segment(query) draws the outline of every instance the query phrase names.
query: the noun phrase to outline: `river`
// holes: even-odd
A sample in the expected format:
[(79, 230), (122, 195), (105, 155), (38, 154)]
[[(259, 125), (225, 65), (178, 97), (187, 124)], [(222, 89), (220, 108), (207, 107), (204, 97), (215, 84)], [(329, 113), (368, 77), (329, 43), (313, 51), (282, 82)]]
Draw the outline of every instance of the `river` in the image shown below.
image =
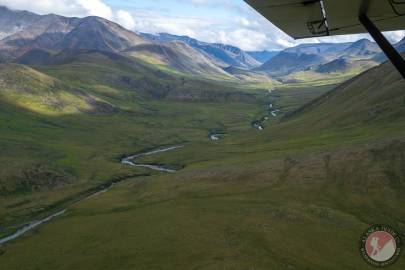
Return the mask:
[[(141, 167), (150, 169), (156, 171), (171, 173), (175, 172), (176, 170), (166, 168), (164, 165), (144, 164), (140, 163), (136, 163), (135, 159), (140, 157), (152, 155), (170, 151), (184, 147), (183, 145), (177, 145), (168, 147), (156, 149), (151, 151), (140, 153), (125, 157), (120, 160), (120, 164), (127, 165), (134, 167)], [(37, 227), (50, 221), (53, 219), (62, 215), (67, 211), (67, 208), (52, 214), (42, 219), (33, 221), (21, 226), (17, 231), (12, 234), (0, 239), (0, 246), (15, 239), (21, 236)], [(127, 178), (123, 178), (122, 180), (114, 181), (108, 184), (101, 185), (99, 189), (95, 188), (94, 191), (83, 198), (71, 204), (70, 206), (100, 194), (106, 192), (110, 189), (117, 183)]]

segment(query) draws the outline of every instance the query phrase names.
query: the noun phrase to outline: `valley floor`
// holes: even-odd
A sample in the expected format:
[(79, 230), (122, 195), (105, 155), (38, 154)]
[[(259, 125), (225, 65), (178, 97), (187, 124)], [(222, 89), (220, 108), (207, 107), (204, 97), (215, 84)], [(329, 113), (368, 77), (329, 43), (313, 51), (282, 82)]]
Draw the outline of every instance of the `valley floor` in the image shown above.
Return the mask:
[[(6, 269), (247, 269), (373, 269), (360, 258), (358, 243), (361, 235), (371, 224), (386, 223), (405, 233), (405, 184), (405, 115), (402, 110), (403, 100), (392, 102), (389, 98), (396, 100), (404, 84), (386, 75), (392, 87), (383, 99), (367, 87), (376, 111), (370, 109), (369, 103), (354, 102), (365, 98), (359, 90), (350, 97), (348, 89), (360, 81), (356, 79), (334, 92), (327, 92), (335, 86), (301, 86), (278, 89), (269, 93), (267, 89), (225, 84), (221, 86), (238, 95), (228, 100), (217, 94), (207, 100), (143, 99), (126, 89), (118, 91), (112, 88), (91, 88), (93, 97), (115, 105), (118, 111), (101, 114), (74, 112), (53, 114), (36, 111), (25, 103), (13, 104), (3, 97), (0, 112), (1, 127), (0, 139), (1, 166), (0, 235), (7, 235), (26, 222), (37, 219), (70, 205), (63, 214), (19, 238), (0, 247), (0, 265)], [(119, 163), (122, 157), (180, 143), (184, 147), (167, 152), (139, 157), (136, 161), (143, 164), (166, 165), (178, 171), (173, 173), (152, 172), (147, 168), (133, 168)], [(143, 173), (152, 175), (129, 178), (105, 192), (76, 204), (70, 204), (84, 191), (114, 178)], [(263, 131), (255, 130), (251, 124), (269, 113), (269, 102), (282, 113), (265, 121)], [(68, 81), (71, 72), (42, 68), (43, 73)], [(403, 255), (391, 269), (405, 269), (405, 260)], [(212, 141), (209, 136), (213, 133), (225, 134), (220, 140)], [(48, 78), (41, 77), (41, 84)]]
[[(311, 153), (281, 154), (269, 149), (249, 153), (249, 147), (245, 145), (245, 151), (239, 152), (230, 146), (226, 154), (224, 146), (204, 151), (205, 146), (190, 144), (174, 153), (165, 153), (160, 163), (176, 163), (196, 153), (206, 157), (217, 154), (223, 158), (191, 163), (184, 169), (174, 174), (166, 174), (129, 179), (106, 192), (71, 207), (61, 216), (3, 247), (0, 262), (8, 269), (224, 269), (370, 269), (359, 256), (358, 241), (361, 234), (370, 224), (389, 223), (403, 231), (404, 197), (402, 186), (395, 180), (404, 176), (403, 158), (405, 151), (405, 141), (394, 140), (388, 143), (378, 142), (336, 149), (317, 151)], [(392, 269), (403, 269), (405, 262), (402, 257)], [(398, 174), (389, 178), (383, 176), (387, 171)], [(150, 159), (160, 161), (158, 156)]]

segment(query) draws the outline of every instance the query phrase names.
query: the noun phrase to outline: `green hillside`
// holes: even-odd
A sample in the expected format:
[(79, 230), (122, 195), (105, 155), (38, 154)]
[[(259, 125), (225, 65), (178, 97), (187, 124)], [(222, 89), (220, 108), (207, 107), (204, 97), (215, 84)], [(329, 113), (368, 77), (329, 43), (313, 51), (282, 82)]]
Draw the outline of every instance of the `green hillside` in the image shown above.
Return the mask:
[[(304, 43), (275, 52), (249, 52), (228, 44), (204, 42), (187, 36), (178, 36), (166, 33), (152, 34), (131, 31), (112, 21), (99, 17), (66, 17), (53, 14), (41, 15), (0, 6), (0, 270), (274, 270), (372, 270), (360, 255), (359, 240), (365, 230), (375, 224), (389, 224), (405, 239), (405, 82), (390, 63), (380, 64), (384, 58), (377, 44), (366, 39), (344, 43)], [(260, 18), (247, 10), (230, 4), (201, 4), (207, 1), (178, 1), (170, 4), (174, 9), (167, 9), (162, 1), (131, 10), (127, 0), (116, 5), (109, 1), (64, 1), (57, 10), (69, 14), (112, 13), (108, 17), (133, 29), (180, 31), (206, 40), (235, 43), (245, 48), (256, 49), (269, 46), (280, 49), (292, 43), (277, 32), (263, 31)], [(54, 3), (35, 4), (36, 10), (55, 10)], [(405, 269), (404, 254), (389, 269)], [(198, 9), (193, 16), (172, 16), (192, 9)], [(308, 9), (314, 8), (317, 1), (304, 1)], [(401, 52), (405, 39), (394, 45)], [(20, 7), (25, 3), (14, 3), (9, 6)], [(295, 3), (280, 6), (290, 9)], [(200, 20), (200, 16), (212, 18)]]
[[(152, 67), (148, 64), (124, 57), (112, 61), (113, 54), (83, 53), (57, 65), (29, 67), (20, 65), (10, 65), (2, 69), (0, 78), (2, 99), (0, 114), (1, 187), (0, 216), (1, 235), (7, 235), (22, 224), (67, 206), (67, 212), (51, 222), (0, 248), (0, 264), (8, 269), (283, 269), (371, 269), (358, 254), (358, 241), (361, 234), (371, 223), (389, 223), (401, 231), (405, 231), (403, 189), (405, 176), (404, 165), (404, 84), (389, 64), (385, 64), (350, 80), (329, 92), (333, 86), (316, 87), (305, 84), (282, 86), (268, 94), (267, 87), (206, 80)], [(122, 155), (169, 145), (184, 144), (184, 148), (143, 158), (139, 161), (150, 164), (167, 164), (184, 169), (172, 174), (159, 173), (118, 164)], [(129, 178), (107, 192), (73, 205), (72, 201), (85, 190), (117, 177), (126, 176), (135, 173), (153, 173), (148, 177)], [(263, 131), (255, 130), (250, 123), (268, 113), (269, 101), (284, 115), (269, 119)], [(211, 141), (208, 136), (213, 131), (226, 134), (220, 141)], [(392, 269), (403, 269), (405, 261), (402, 257)], [(110, 105), (112, 110), (96, 110)]]
[(181, 77), (171, 72), (166, 72), (143, 63), (112, 54), (91, 52), (75, 54), (57, 65), (29, 67), (24, 65), (8, 64), (0, 67), (1, 100), (0, 119), (0, 160), (0, 191), (3, 198), (0, 209), (0, 234), (4, 235), (16, 229), (15, 227), (38, 216), (45, 215), (53, 203), (117, 176), (129, 174), (133, 171), (120, 165), (117, 161), (119, 156), (147, 148), (181, 142), (198, 141), (209, 143), (208, 134), (213, 130), (236, 132), (251, 129), (250, 123), (261, 110), (260, 105), (262, 92), (236, 87), (229, 84), (189, 77)]
[(340, 127), (351, 128), (358, 126), (362, 127), (366, 126), (371, 127), (381, 125), (395, 125), (400, 129), (403, 127), (405, 114), (404, 99), (405, 101), (404, 82), (399, 77), (396, 71), (392, 71), (392, 65), (388, 62), (380, 66), (372, 69), (344, 83), (337, 87), (332, 91), (325, 94), (295, 111), (288, 114), (285, 118), (287, 120), (302, 121), (304, 117), (306, 122), (310, 121), (315, 125), (320, 128)]

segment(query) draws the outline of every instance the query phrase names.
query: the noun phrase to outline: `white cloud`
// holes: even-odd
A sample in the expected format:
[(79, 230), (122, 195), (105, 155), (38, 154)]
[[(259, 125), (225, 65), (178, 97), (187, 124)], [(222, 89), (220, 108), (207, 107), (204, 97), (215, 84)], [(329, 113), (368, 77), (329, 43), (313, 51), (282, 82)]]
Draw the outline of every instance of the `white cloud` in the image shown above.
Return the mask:
[(135, 21), (131, 14), (129, 12), (122, 10), (118, 10), (116, 13), (116, 20), (119, 24), (128, 29), (134, 29), (134, 28), (136, 25)]
[(187, 35), (193, 38), (208, 42), (223, 43), (236, 46), (246, 50), (277, 49), (282, 49), (292, 44), (291, 39), (271, 24), (266, 19), (263, 26), (261, 21), (245, 17), (240, 17), (232, 18), (232, 21), (218, 18), (209, 20), (201, 18), (164, 15), (157, 11), (139, 10), (132, 13), (135, 20), (135, 30), (140, 32), (155, 33), (153, 34), (165, 32), (177, 35)]
[(234, 45), (239, 47), (245, 50), (251, 51), (252, 50), (256, 50), (256, 48), (265, 46), (268, 40), (265, 34), (247, 29), (239, 29), (232, 31), (228, 32), (222, 31), (214, 32), (214, 34), (210, 41), (215, 42), (219, 42), (221, 43)]
[(238, 5), (235, 3), (238, 1), (232, 0), (179, 0), (177, 1), (183, 2), (187, 4), (191, 4), (195, 6), (197, 6), (204, 7), (202, 6), (208, 7), (206, 6), (213, 7), (217, 7), (234, 8), (238, 8)]
[(77, 0), (73, 1), (69, 1), (66, 3), (73, 3), (75, 2), (86, 11), (88, 15), (97, 16), (109, 19), (113, 19), (113, 14), (112, 9), (101, 1), (99, 0)]
[[(210, 42), (226, 43), (247, 50), (275, 50), (293, 46), (301, 43), (338, 42), (345, 42), (354, 41), (364, 37), (371, 39), (368, 35), (361, 35), (339, 36), (298, 40), (294, 40), (288, 36), (260, 15), (247, 5), (238, 5), (236, 0), (176, 0), (185, 5), (191, 5), (202, 10), (206, 8), (216, 10), (220, 9), (236, 16), (212, 17), (206, 13), (194, 17), (180, 16), (168, 13), (162, 10), (138, 9), (127, 10), (121, 9), (116, 10), (100, 0), (0, 0), (0, 5), (5, 5), (11, 8), (23, 10), (28, 10), (41, 14), (55, 13), (60, 15), (81, 17), (88, 16), (99, 16), (116, 22), (129, 29), (141, 32), (156, 33), (165, 32), (178, 35), (187, 35), (203, 41)], [(384, 33), (393, 42), (397, 42), (405, 36), (405, 31)], [(166, 3), (166, 1), (156, 0)]]
[(395, 43), (398, 42), (405, 37), (405, 30), (401, 30), (403, 31), (399, 31), (385, 32), (384, 34), (390, 41)]
[(215, 22), (213, 21), (196, 18), (189, 17), (171, 16), (162, 15), (158, 12), (154, 12), (145, 10), (143, 10), (132, 13), (135, 23), (134, 30), (141, 32), (151, 33), (155, 34), (165, 32), (177, 35), (187, 35), (196, 38), (201, 37), (201, 33), (213, 28), (214, 28)]
[(76, 16), (80, 17), (85, 16), (98, 16), (103, 17), (109, 19), (113, 19), (113, 12), (111, 8), (100, 0), (41, 0), (37, 1), (27, 0), (0, 0), (0, 5), (5, 5), (11, 8), (21, 10), (28, 10), (40, 14), (46, 14), (53, 13), (66, 16)]

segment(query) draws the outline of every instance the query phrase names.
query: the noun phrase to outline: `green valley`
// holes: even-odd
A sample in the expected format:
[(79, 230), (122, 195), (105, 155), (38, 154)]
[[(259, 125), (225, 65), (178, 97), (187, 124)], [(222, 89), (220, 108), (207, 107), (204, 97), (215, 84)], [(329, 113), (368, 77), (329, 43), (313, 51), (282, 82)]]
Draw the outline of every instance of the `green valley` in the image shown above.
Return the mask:
[[(364, 231), (374, 224), (390, 224), (405, 239), (405, 82), (390, 62), (383, 62), (378, 46), (365, 38), (355, 42), (302, 44), (276, 52), (264, 51), (248, 52), (231, 45), (203, 42), (193, 38), (162, 33), (154, 35), (130, 31), (111, 21), (93, 16), (82, 18), (45, 15), (13, 10), (0, 6), (0, 269), (14, 270), (81, 270), (228, 269), (232, 270), (375, 269), (360, 256), (359, 242)], [(405, 269), (405, 258), (402, 254), (389, 269)]]
[[(387, 64), (359, 76), (329, 92), (334, 86), (311, 86), (280, 87), (270, 93), (266, 89), (230, 82), (207, 81), (155, 70), (147, 64), (136, 62), (146, 70), (144, 80), (156, 87), (157, 92), (151, 96), (135, 89), (140, 68), (118, 85), (118, 80), (129, 73), (129, 66), (98, 65), (93, 60), (86, 63), (81, 61), (55, 66), (30, 67), (18, 65), (3, 66), (1, 80), (7, 91), (3, 91), (1, 115), (2, 199), (1, 210), (3, 235), (10, 233), (23, 223), (46, 215), (55, 203), (61, 208), (82, 191), (112, 178), (133, 173), (150, 173), (147, 169), (126, 167), (119, 163), (120, 156), (166, 145), (185, 144), (183, 149), (142, 158), (143, 163), (177, 165), (185, 168), (173, 174), (151, 172), (154, 176), (130, 178), (107, 192), (69, 207), (65, 214), (3, 247), (0, 262), (10, 269), (35, 269), (44, 267), (62, 269), (87, 269), (92, 265), (99, 269), (109, 269), (113, 263), (120, 269), (152, 269), (164, 264), (166, 269), (193, 268), (216, 269), (220, 268), (297, 269), (304, 265), (332, 269), (331, 254), (338, 251), (340, 256), (334, 256), (335, 264), (350, 269), (367, 269), (355, 250), (359, 235), (368, 225), (388, 219), (399, 228), (403, 228), (403, 164), (404, 146), (402, 138), (404, 130), (402, 90), (404, 85)], [(263, 132), (253, 129), (250, 123), (266, 111), (268, 101), (283, 112), (283, 117), (270, 118)], [(219, 130), (227, 134), (221, 141), (210, 141), (208, 135), (211, 130)], [(380, 83), (371, 79), (376, 73), (385, 78), (386, 92), (374, 87)], [(22, 83), (9, 85), (11, 68)], [(171, 82), (153, 77), (155, 71), (174, 78)], [(183, 92), (182, 84), (198, 90), (203, 84), (205, 91)], [(316, 261), (306, 259), (311, 253), (324, 254)], [(306, 254), (306, 247), (314, 244), (315, 237), (317, 246)], [(97, 72), (109, 75), (96, 81)], [(369, 92), (356, 91), (358, 84)], [(375, 210), (389, 208), (389, 214)], [(171, 88), (164, 96), (159, 91)], [(404, 267), (402, 259), (395, 267)], [(347, 253), (341, 253), (343, 246), (347, 246)], [(332, 235), (337, 237), (326, 242)]]

